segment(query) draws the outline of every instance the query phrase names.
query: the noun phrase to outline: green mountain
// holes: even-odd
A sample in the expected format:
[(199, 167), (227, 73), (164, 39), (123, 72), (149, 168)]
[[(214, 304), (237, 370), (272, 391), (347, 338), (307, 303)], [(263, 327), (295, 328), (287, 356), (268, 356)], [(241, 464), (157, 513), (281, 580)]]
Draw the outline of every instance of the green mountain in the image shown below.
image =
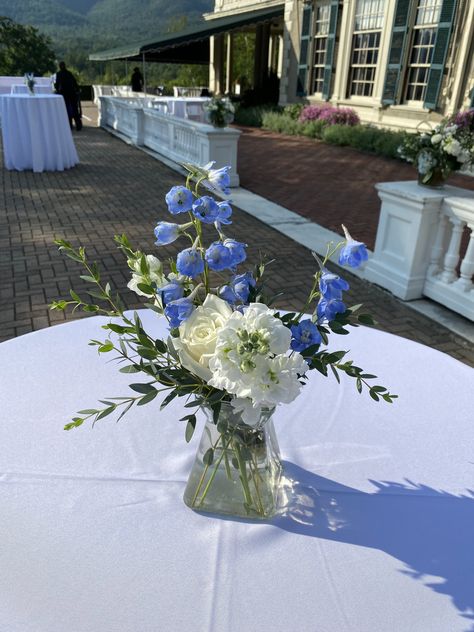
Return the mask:
[[(200, 20), (202, 13), (212, 11), (215, 0), (0, 0), (0, 16), (6, 16), (17, 22), (34, 26), (51, 38), (53, 48), (58, 59), (64, 59), (68, 65), (81, 73), (81, 79), (83, 83), (93, 82), (100, 79), (108, 83), (124, 80), (125, 66), (122, 70), (119, 64), (109, 66), (109, 74), (105, 77), (106, 67), (102, 64), (87, 61), (90, 53), (115, 47), (127, 43), (151, 40), (161, 33), (178, 31)], [(179, 69), (175, 67), (166, 69), (162, 67), (159, 71), (160, 78), (156, 83), (164, 83), (166, 79), (175, 76)], [(188, 79), (202, 86), (201, 79), (194, 77)], [(158, 74), (158, 68), (152, 71)]]
[(23, 24), (30, 24), (37, 27), (51, 37), (56, 45), (62, 45), (67, 38), (89, 40), (97, 48), (97, 40), (104, 39), (108, 44), (112, 41), (122, 42), (126, 36), (128, 42), (154, 36), (158, 33), (168, 31), (178, 17), (185, 16), (188, 25), (200, 19), (202, 13), (213, 10), (214, 0), (137, 0), (0, 0), (0, 14)]
[[(88, 22), (87, 18), (64, 4), (59, 0), (23, 0), (19, 2), (16, 0), (0, 0), (0, 15), (8, 17), (17, 22), (24, 24), (30, 24), (49, 34), (50, 29), (65, 27), (81, 28), (87, 26)], [(80, 4), (80, 0), (76, 0), (76, 3), (70, 1), (69, 4)]]

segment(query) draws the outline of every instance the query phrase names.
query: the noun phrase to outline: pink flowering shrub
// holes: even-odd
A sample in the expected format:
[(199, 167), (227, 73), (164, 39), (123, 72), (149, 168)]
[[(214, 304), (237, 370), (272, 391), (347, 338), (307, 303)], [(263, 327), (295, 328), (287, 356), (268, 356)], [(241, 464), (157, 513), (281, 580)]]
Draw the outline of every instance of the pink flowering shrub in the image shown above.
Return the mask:
[(461, 111), (456, 114), (452, 121), (456, 125), (461, 129), (474, 130), (474, 109), (468, 109), (470, 110)]
[(327, 104), (319, 106), (308, 106), (304, 107), (300, 115), (299, 120), (301, 122), (306, 122), (318, 120), (324, 121), (325, 125), (337, 125), (335, 124), (353, 126), (359, 124), (360, 120), (356, 112), (350, 108), (338, 108)]
[(326, 104), (319, 106), (314, 106), (310, 105), (303, 108), (300, 114), (299, 119), (300, 122), (306, 122), (310, 121), (319, 120), (321, 116), (326, 110), (330, 110), (334, 109), (332, 105)]

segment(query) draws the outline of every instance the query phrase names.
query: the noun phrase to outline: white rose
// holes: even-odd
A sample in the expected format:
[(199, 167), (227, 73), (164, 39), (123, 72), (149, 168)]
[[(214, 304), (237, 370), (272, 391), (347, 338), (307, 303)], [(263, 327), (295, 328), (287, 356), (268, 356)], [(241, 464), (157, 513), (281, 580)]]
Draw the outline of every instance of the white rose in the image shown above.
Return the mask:
[(196, 308), (185, 322), (179, 326), (179, 337), (173, 339), (173, 345), (177, 351), (182, 365), (194, 374), (206, 381), (211, 380), (212, 374), (209, 368), (209, 359), (214, 355), (218, 332), (225, 324), (232, 314), (232, 310), (226, 302), (213, 294), (208, 294), (205, 299), (203, 305)]
[(434, 134), (431, 139), (431, 143), (434, 145), (438, 144), (442, 141), (442, 137), (443, 138), (441, 134)]

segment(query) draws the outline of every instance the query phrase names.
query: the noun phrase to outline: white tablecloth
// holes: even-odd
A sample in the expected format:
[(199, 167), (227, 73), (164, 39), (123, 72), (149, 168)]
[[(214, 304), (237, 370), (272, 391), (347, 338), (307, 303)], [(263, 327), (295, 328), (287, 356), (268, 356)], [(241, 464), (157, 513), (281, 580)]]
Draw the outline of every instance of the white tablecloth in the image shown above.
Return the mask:
[[(16, 84), (11, 86), (11, 94), (29, 94), (26, 84)], [(51, 85), (35, 85), (34, 90), (35, 94), (52, 94), (53, 92)]]
[(36, 172), (49, 171), (61, 171), (72, 167), (79, 162), (68, 121), (66, 109), (63, 97), (59, 95), (52, 95), (40, 94), (32, 96), (26, 94), (0, 95), (0, 109), (2, 128), (4, 159), (6, 168), (10, 170), (32, 170)]
[[(378, 403), (358, 394), (352, 381), (343, 378), (341, 385), (316, 373), (295, 403), (278, 409), (274, 418), (288, 478), (286, 511), (268, 523), (226, 519), (194, 513), (180, 500), (200, 435), (202, 420), (190, 445), (185, 442), (182, 404), (175, 401), (161, 412), (156, 402), (129, 412), (117, 425), (111, 416), (91, 426), (65, 432), (61, 428), (77, 410), (96, 405), (98, 399), (129, 394), (128, 383), (147, 380), (122, 374), (86, 342), (103, 336), (102, 318), (91, 318), (26, 335), (0, 345), (0, 630), (7, 632), (235, 632), (464, 632), (471, 630), (474, 608), (473, 493), (474, 463), (472, 396), (473, 370), (443, 354), (403, 339), (361, 327), (336, 340), (336, 348), (351, 349), (350, 357), (401, 396), (395, 405)], [(155, 316), (148, 311), (143, 317), (146, 324)]]

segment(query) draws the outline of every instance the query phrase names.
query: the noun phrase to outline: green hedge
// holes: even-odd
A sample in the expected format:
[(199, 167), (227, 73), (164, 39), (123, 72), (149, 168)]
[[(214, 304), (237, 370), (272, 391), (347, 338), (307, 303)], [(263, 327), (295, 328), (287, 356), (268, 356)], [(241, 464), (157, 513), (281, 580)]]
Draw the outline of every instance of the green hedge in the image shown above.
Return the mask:
[(335, 125), (326, 128), (323, 132), (323, 140), (328, 143), (341, 146), (349, 146), (359, 150), (366, 151), (379, 155), (394, 158), (399, 158), (397, 150), (401, 144), (406, 134), (405, 132), (395, 132), (366, 125), (360, 125), (349, 127), (342, 125)]
[(267, 105), (244, 107), (238, 106), (235, 113), (234, 122), (244, 126), (261, 127), (263, 117), (268, 113), (276, 113), (281, 112), (282, 108), (271, 104)]
[(300, 135), (322, 140), (327, 143), (342, 146), (349, 146), (359, 150), (365, 151), (379, 155), (394, 158), (399, 158), (397, 150), (406, 135), (406, 132), (395, 132), (378, 128), (368, 125), (357, 125), (353, 126), (341, 125), (328, 125), (323, 121), (319, 120), (301, 123), (286, 113), (268, 112), (262, 116), (262, 127), (270, 131), (292, 135)]

